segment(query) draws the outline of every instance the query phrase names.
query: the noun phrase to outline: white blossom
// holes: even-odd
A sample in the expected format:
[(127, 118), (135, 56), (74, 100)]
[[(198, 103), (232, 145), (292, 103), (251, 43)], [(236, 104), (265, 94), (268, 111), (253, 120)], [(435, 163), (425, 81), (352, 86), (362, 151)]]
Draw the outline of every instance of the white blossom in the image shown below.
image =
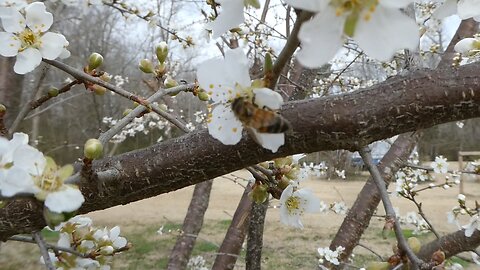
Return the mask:
[(338, 259), (341, 254), (345, 249), (344, 247), (340, 246), (339, 246), (334, 250), (330, 250), (329, 247), (322, 248), (318, 248), (317, 251), (322, 260), (323, 258), (329, 262), (335, 265), (339, 265), (339, 261)]
[(289, 226), (302, 229), (303, 225), (300, 218), (305, 212), (314, 213), (320, 212), (320, 200), (314, 196), (314, 195), (311, 191), (306, 189), (302, 189), (294, 191), (294, 185), (288, 185), (282, 193), (280, 200), (280, 218), (281, 222)]
[(437, 156), (434, 162), (432, 162), (431, 166), (433, 169), (435, 173), (437, 173), (444, 174), (448, 172), (448, 166), (447, 159), (442, 156)]
[(463, 229), (465, 229), (465, 236), (467, 237), (471, 237), (475, 230), (480, 230), (480, 218), (478, 214), (471, 216), (470, 222), (466, 225), (462, 226)]
[[(197, 71), (197, 76), (200, 86), (208, 92), (214, 104), (207, 121), (208, 133), (225, 145), (232, 145), (236, 144), (241, 140), (242, 136), (243, 125), (232, 110), (231, 103), (235, 98), (244, 97), (251, 100), (254, 105), (260, 108), (266, 107), (272, 110), (278, 110), (284, 101), (279, 94), (267, 88), (260, 88), (252, 86), (248, 69), (248, 60), (241, 49), (237, 49), (226, 51), (224, 59), (215, 58), (206, 61), (200, 65)], [(280, 146), (284, 144), (284, 133), (261, 133), (251, 128), (252, 134), (257, 142), (265, 148), (270, 150), (275, 153)]]
[(476, 21), (480, 21), (480, 0), (446, 0), (443, 5), (442, 5), (434, 12), (433, 16), (440, 19), (456, 14), (463, 20), (471, 18), (475, 19)]
[(53, 15), (49, 12), (47, 12), (44, 3), (40, 2), (35, 2), (25, 7), (25, 18), (18, 10), (10, 9), (11, 15), (1, 17), (2, 24), (5, 32), (0, 32), (0, 55), (7, 57), (11, 57), (16, 56), (16, 62), (14, 66), (14, 71), (19, 74), (24, 74), (29, 72), (36, 68), (41, 62), (43, 58), (52, 60), (62, 56), (68, 57), (69, 53), (65, 48), (69, 44), (64, 36), (60, 34), (51, 32), (47, 32), (53, 22)]
[(331, 60), (344, 43), (347, 37), (353, 38), (365, 52), (369, 56), (382, 61), (389, 60), (395, 52), (401, 49), (415, 50), (419, 42), (418, 28), (414, 20), (403, 13), (400, 9), (404, 8), (414, 1), (410, 0), (346, 1), (323, 0), (286, 0), (287, 3), (296, 8), (314, 12), (313, 18), (302, 25), (298, 35), (302, 49), (297, 56), (301, 64), (307, 67), (319, 67)]

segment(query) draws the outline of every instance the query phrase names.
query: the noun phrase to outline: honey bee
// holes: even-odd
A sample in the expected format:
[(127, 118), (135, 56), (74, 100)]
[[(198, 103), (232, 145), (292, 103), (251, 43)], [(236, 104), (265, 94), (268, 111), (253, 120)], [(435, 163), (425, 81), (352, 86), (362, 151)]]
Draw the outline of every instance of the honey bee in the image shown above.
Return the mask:
[(281, 133), (285, 132), (290, 129), (290, 124), (287, 120), (277, 113), (271, 110), (258, 108), (257, 106), (241, 97), (235, 98), (232, 103), (232, 110), (238, 119), (246, 126), (251, 127), (255, 129), (261, 133)]

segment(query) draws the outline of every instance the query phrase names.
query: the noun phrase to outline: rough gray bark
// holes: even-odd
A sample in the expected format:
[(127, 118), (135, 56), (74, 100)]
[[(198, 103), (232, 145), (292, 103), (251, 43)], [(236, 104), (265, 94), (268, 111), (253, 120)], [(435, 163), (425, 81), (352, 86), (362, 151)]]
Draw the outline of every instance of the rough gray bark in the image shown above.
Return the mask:
[(250, 223), (248, 229), (247, 245), (246, 262), (246, 269), (251, 270), (261, 270), (261, 263), (263, 244), (263, 236), (265, 220), (266, 215), (268, 207), (268, 200), (261, 204), (253, 203), (251, 212)]
[(187, 264), (190, 257), (198, 235), (202, 227), (204, 219), (204, 215), (208, 207), (213, 180), (208, 181), (196, 184), (192, 197), (182, 228), (182, 232), (178, 237), (175, 245), (171, 252), (168, 264), (167, 269), (176, 270), (186, 269)]
[[(376, 209), (381, 199), (380, 193), (377, 188), (372, 178), (370, 177), (358, 195), (356, 200), (349, 211), (342, 223), (330, 245), (330, 249), (334, 250), (339, 246), (343, 246), (345, 249), (338, 260), (343, 261), (347, 260), (358, 243), (364, 232), (368, 227), (370, 220)], [(402, 165), (406, 162), (414, 147), (419, 136), (411, 133), (407, 133), (399, 136), (389, 150), (382, 159), (378, 166), (383, 178), (388, 185), (392, 180), (395, 174)], [(331, 269), (339, 269), (343, 267), (342, 265), (338, 266), (330, 265)]]
[[(291, 122), (293, 130), (286, 134), (285, 143), (276, 154), (260, 147), (250, 138), (246, 136), (236, 145), (224, 145), (210, 136), (205, 129), (146, 148), (93, 162), (93, 172), (89, 178), (82, 181), (82, 191), (86, 199), (78, 213), (85, 213), (135, 201), (168, 192), (199, 183), (230, 172), (267, 160), (292, 154), (339, 149), (355, 150), (364, 145), (399, 134), (433, 126), (437, 124), (476, 117), (480, 117), (480, 80), (478, 76), (479, 62), (454, 69), (444, 69), (437, 71), (418, 71), (408, 75), (395, 77), (366, 89), (347, 94), (303, 101), (289, 102), (282, 107), (281, 114)], [(15, 201), (0, 210), (0, 239), (5, 239), (14, 234), (31, 232), (44, 226), (40, 208), (26, 208), (23, 202)]]
[(213, 265), (212, 270), (221, 270), (234, 269), (235, 264), (239, 255), (246, 235), (250, 217), (250, 213), (253, 202), (248, 195), (251, 190), (251, 185), (248, 185), (241, 198), (225, 237), (218, 251), (218, 254)]

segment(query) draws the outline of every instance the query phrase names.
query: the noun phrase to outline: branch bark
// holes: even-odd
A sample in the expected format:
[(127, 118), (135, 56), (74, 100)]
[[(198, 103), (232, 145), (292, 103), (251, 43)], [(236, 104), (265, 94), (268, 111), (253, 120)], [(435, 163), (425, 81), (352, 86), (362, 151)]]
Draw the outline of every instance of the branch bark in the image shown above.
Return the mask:
[[(346, 261), (352, 253), (354, 248), (358, 245), (361, 237), (368, 226), (372, 216), (377, 208), (381, 198), (380, 194), (373, 179), (370, 177), (358, 195), (356, 200), (342, 223), (330, 245), (330, 249), (334, 250), (339, 246), (343, 246), (345, 249), (339, 257), (339, 261)], [(387, 185), (391, 182), (395, 174), (408, 158), (418, 139), (418, 134), (407, 133), (399, 136), (385, 155), (378, 166), (383, 178)], [(339, 269), (343, 265), (337, 266), (331, 265), (332, 269)]]
[[(421, 70), (405, 76), (397, 76), (369, 88), (341, 95), (303, 101), (289, 102), (282, 107), (281, 114), (292, 123), (292, 131), (286, 135), (285, 143), (276, 154), (260, 147), (250, 137), (244, 137), (242, 141), (236, 145), (224, 145), (210, 136), (206, 130), (201, 130), (143, 149), (92, 162), (93, 175), (81, 182), (81, 188), (86, 200), (78, 213), (85, 213), (135, 201), (168, 192), (199, 183), (230, 172), (267, 160), (292, 154), (337, 149), (357, 150), (360, 146), (398, 134), (429, 127), (442, 123), (476, 117), (480, 117), (480, 83), (478, 77), (479, 62), (454, 69), (447, 69), (436, 71)], [(31, 232), (44, 227), (41, 208), (28, 208), (20, 201), (15, 201), (0, 210), (0, 240), (4, 240), (14, 234)], [(99, 177), (103, 171), (117, 171), (108, 177)]]
[(266, 215), (268, 207), (268, 200), (263, 203), (259, 204), (257, 203), (253, 203), (252, 206), (250, 222), (248, 229), (247, 247), (246, 260), (246, 269), (253, 270), (261, 270), (261, 263), (263, 244), (263, 235)]

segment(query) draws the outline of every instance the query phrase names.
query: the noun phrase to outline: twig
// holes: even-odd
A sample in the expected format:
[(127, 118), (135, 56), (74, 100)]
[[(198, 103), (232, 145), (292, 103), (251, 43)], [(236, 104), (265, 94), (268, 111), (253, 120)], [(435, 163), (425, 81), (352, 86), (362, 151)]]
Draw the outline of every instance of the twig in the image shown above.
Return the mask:
[[(404, 165), (405, 166), (418, 169), (429, 171), (434, 171), (434, 169), (432, 167), (424, 166), (408, 163)], [(467, 171), (461, 170), (463, 171), (457, 171), (449, 170), (446, 172), (451, 173), (456, 173), (471, 174), (478, 175), (478, 173), (471, 171)]]
[[(89, 258), (92, 257), (88, 254), (81, 253), (77, 251), (70, 248), (63, 247), (54, 245), (47, 243), (45, 243), (45, 246), (49, 249), (51, 249), (55, 251), (61, 251), (73, 254), (80, 257), (85, 258)], [(36, 240), (32, 237), (20, 235), (16, 235), (8, 238), (8, 240), (13, 241), (31, 243), (36, 243)]]
[[(112, 127), (108, 130), (100, 135), (99, 139), (103, 146), (116, 134), (121, 130), (136, 117), (140, 115), (147, 107), (142, 106), (138, 106), (124, 117), (120, 120)], [(193, 88), (195, 84), (189, 84), (185, 85), (182, 85), (171, 88), (166, 89), (162, 89), (158, 91), (152, 95), (147, 99), (147, 102), (151, 103), (156, 101), (163, 97), (166, 94), (178, 92)], [(163, 111), (158, 108), (162, 113)]]
[[(47, 94), (34, 101), (30, 102), (30, 110), (33, 110), (40, 106), (47, 101), (54, 97), (55, 96), (49, 95), (47, 92)], [(74, 80), (61, 88), (61, 89), (58, 90), (58, 94), (61, 94), (66, 92), (70, 90), (75, 85), (80, 83), (78, 80)]]
[(380, 261), (384, 261), (383, 257), (378, 253), (376, 252), (372, 249), (365, 245), (361, 243), (358, 243), (357, 246), (359, 246), (369, 251), (379, 258)]
[(86, 90), (85, 92), (83, 92), (77, 93), (53, 103), (40, 110), (38, 110), (34, 113), (31, 114), (24, 118), (24, 120), (27, 120), (37, 116), (60, 104), (76, 97), (87, 94)]
[(56, 60), (51, 60), (43, 59), (43, 61), (71, 75), (80, 81), (88, 81), (98, 85), (102, 86), (111, 91), (121, 96), (136, 102), (147, 107), (148, 103), (144, 99), (139, 97), (134, 94), (127, 91), (121, 88), (109, 83), (102, 80), (100, 78), (94, 77), (82, 71), (76, 69), (68, 65), (63, 63)]
[(39, 231), (33, 233), (33, 237), (35, 240), (40, 249), (42, 256), (44, 260), (45, 265), (48, 270), (56, 270), (56, 268), (53, 264), (50, 258), (50, 256), (48, 252), (48, 249), (44, 240)]
[(363, 147), (359, 152), (373, 179), (381, 195), (382, 200), (388, 219), (394, 220), (394, 228), (397, 240), (400, 247), (406, 254), (410, 260), (414, 269), (430, 269), (428, 264), (419, 259), (411, 249), (408, 244), (403, 234), (400, 224), (396, 218), (395, 211), (389, 197), (386, 187), (385, 183), (381, 175), (372, 158), (371, 151), (368, 147)]

